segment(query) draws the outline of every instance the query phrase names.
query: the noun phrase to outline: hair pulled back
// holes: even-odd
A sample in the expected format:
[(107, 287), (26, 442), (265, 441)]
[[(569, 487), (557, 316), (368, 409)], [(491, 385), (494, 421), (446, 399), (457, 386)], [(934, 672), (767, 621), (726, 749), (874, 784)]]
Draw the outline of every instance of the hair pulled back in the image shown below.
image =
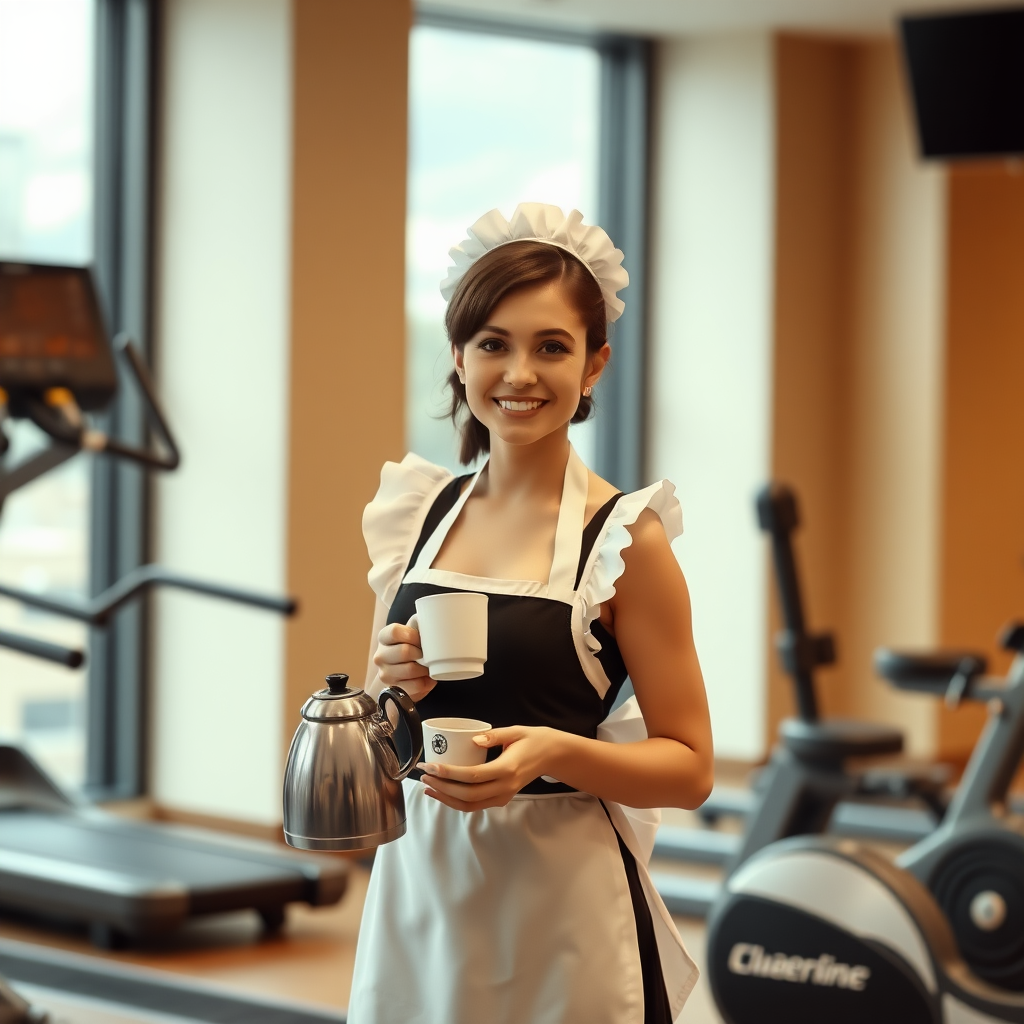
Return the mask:
[[(450, 344), (461, 353), (469, 340), (484, 326), (495, 307), (511, 293), (520, 289), (556, 281), (562, 284), (566, 299), (574, 308), (586, 328), (586, 347), (588, 355), (598, 351), (607, 343), (607, 324), (605, 304), (600, 287), (586, 266), (571, 253), (557, 246), (534, 240), (523, 240), (505, 244), (484, 254), (467, 271), (449, 302), (445, 316), (445, 325)], [(459, 459), (466, 466), (490, 448), (489, 430), (469, 411), (465, 386), (453, 369), (446, 380), (452, 394), (449, 415), (461, 435)], [(571, 423), (584, 422), (590, 415), (594, 403), (590, 396), (582, 396)]]

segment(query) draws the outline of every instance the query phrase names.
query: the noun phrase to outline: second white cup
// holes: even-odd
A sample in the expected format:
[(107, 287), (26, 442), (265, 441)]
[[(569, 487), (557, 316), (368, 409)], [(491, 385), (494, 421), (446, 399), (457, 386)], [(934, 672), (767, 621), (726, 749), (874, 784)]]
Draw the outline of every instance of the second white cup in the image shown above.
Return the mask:
[(419, 663), (428, 667), (431, 678), (440, 681), (468, 679), (482, 675), (487, 657), (487, 594), (473, 592), (456, 592), (430, 595), (415, 600), (416, 612), (409, 621), (409, 625), (419, 630), (423, 655)]
[(483, 764), (487, 760), (488, 749), (473, 743), (473, 737), (490, 729), (490, 724), (479, 720), (460, 718), (436, 718), (422, 721), (424, 761), (451, 765), (472, 766)]

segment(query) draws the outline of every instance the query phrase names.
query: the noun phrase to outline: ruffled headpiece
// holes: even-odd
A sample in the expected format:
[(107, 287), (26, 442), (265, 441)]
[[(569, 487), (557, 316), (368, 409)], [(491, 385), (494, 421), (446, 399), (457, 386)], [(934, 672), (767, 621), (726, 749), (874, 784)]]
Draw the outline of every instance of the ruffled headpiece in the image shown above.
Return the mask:
[(539, 203), (521, 203), (508, 222), (496, 208), (476, 221), (468, 230), (468, 237), (448, 251), (454, 263), (440, 287), (442, 296), (448, 301), (468, 269), (485, 253), (511, 242), (526, 240), (536, 240), (562, 248), (576, 257), (585, 265), (597, 282), (604, 298), (608, 323), (615, 321), (624, 310), (624, 303), (615, 294), (628, 285), (628, 274), (621, 265), (624, 253), (614, 246), (607, 233), (600, 226), (583, 224), (583, 215), (575, 209), (566, 216), (558, 206)]

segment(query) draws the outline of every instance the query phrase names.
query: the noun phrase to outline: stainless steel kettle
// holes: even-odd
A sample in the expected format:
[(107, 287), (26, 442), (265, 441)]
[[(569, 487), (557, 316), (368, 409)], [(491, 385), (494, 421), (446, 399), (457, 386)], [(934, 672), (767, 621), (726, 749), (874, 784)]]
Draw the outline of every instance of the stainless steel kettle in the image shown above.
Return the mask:
[[(401, 782), (422, 758), (421, 722), (412, 699), (400, 687), (384, 688), (377, 701), (359, 688), (349, 688), (347, 674), (327, 675), (327, 688), (314, 693), (302, 707), (302, 719), (293, 738), (286, 763), (283, 792), (285, 841), (299, 849), (344, 851), (371, 848), (398, 838), (406, 832), (406, 814)], [(411, 752), (405, 763), (400, 763), (393, 739), (395, 729), (387, 714), (387, 704), (392, 702), (409, 733)]]

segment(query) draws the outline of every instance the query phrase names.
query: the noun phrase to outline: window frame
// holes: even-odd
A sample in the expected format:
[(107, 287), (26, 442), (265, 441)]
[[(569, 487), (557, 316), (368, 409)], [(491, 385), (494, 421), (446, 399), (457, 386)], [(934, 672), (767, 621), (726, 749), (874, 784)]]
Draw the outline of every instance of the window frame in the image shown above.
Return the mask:
[(650, 104), (653, 46), (649, 39), (448, 13), (428, 6), (417, 10), (415, 24), (468, 32), (588, 46), (597, 51), (600, 61), (598, 193), (597, 221), (625, 253), (630, 282), (625, 298), (626, 310), (609, 332), (614, 355), (595, 393), (597, 442), (594, 471), (627, 493), (643, 486), (646, 454), (644, 415), (648, 352), (647, 329), (647, 288)]
[[(93, 264), (111, 336), (125, 331), (152, 362), (151, 323), (154, 135), (159, 19), (159, 0), (95, 0), (95, 87)], [(106, 629), (89, 629), (86, 712), (86, 763), (84, 795), (93, 800), (124, 799), (144, 794), (147, 786), (147, 616), (144, 602), (138, 602), (118, 613)], [(89, 587), (96, 594), (147, 560), (149, 549), (149, 487), (144, 470), (112, 459), (95, 458), (92, 465), (90, 502)], [(123, 379), (113, 409), (103, 417), (102, 428), (135, 444), (144, 444), (146, 431), (142, 407), (132, 388)]]

